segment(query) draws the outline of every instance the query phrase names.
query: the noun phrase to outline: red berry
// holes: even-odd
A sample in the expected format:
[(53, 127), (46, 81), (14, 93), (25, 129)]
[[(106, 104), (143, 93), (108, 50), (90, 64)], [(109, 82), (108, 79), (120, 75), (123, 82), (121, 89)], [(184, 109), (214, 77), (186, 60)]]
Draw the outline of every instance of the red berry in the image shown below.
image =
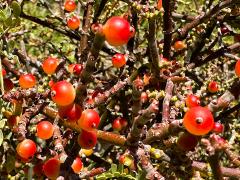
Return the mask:
[(208, 91), (212, 93), (216, 93), (218, 90), (218, 83), (215, 81), (211, 81), (208, 85)]
[(146, 92), (142, 92), (141, 95), (141, 97), (140, 98), (142, 103), (146, 103), (148, 100), (148, 94)]
[(81, 116), (79, 120), (78, 119), (78, 124), (80, 127), (81, 128), (87, 131), (91, 131), (96, 128), (98, 128), (99, 122), (100, 124), (100, 119), (99, 115), (95, 110), (91, 109), (88, 109), (83, 111)]
[(57, 58), (49, 57), (48, 58), (44, 60), (42, 66), (43, 70), (45, 73), (50, 75), (55, 73), (57, 67), (59, 63), (59, 60)]
[(111, 45), (114, 46), (120, 46), (126, 44), (128, 41), (132, 36), (133, 30), (130, 25), (128, 21), (122, 17), (118, 16), (114, 16), (107, 20), (107, 21), (103, 27), (103, 32), (105, 36), (106, 41)]
[(127, 127), (128, 123), (126, 119), (122, 118), (120, 118), (120, 122), (122, 126), (122, 128), (123, 128)]
[(193, 134), (194, 135), (204, 135), (208, 133), (208, 132), (212, 130), (214, 122), (214, 119), (212, 113), (206, 108), (199, 106), (191, 108), (186, 112), (186, 113), (183, 119), (183, 124), (189, 133)]
[(162, 0), (158, 0), (157, 7), (157, 8), (159, 11), (162, 7)]
[(82, 130), (81, 134), (79, 134), (78, 138), (78, 142), (81, 147), (81, 148), (86, 149), (91, 149), (96, 145), (97, 141), (97, 134), (95, 130), (93, 131), (88, 131)]
[(236, 76), (240, 77), (240, 61), (239, 59), (236, 63), (235, 68), (235, 72)]
[(4, 79), (4, 90), (7, 92), (13, 89), (14, 87), (14, 85), (11, 79), (5, 78)]
[(120, 118), (116, 118), (112, 123), (112, 127), (114, 130), (119, 131), (122, 129), (122, 125), (120, 121)]
[(226, 26), (222, 26), (221, 29), (221, 33), (224, 35), (230, 32), (230, 31)]
[(125, 155), (123, 154), (124, 155), (120, 155), (119, 160), (120, 163), (123, 164), (124, 164), (125, 160)]
[(74, 30), (78, 29), (80, 25), (80, 21), (78, 17), (77, 16), (73, 16), (67, 20), (67, 25), (70, 29)]
[(19, 79), (19, 83), (20, 87), (25, 89), (34, 87), (36, 83), (36, 79), (34, 75), (30, 74), (23, 74), (25, 75), (21, 75)]
[(187, 107), (191, 108), (194, 107), (201, 105), (200, 104), (200, 100), (198, 96), (191, 94), (189, 94), (186, 99), (186, 103)]
[(50, 80), (48, 84), (51, 88), (53, 86), (55, 82), (52, 80)]
[(52, 86), (51, 91), (51, 95), (52, 99), (57, 105), (62, 106), (66, 106), (72, 104), (74, 102), (76, 94), (75, 90), (72, 84), (66, 81), (59, 81)]
[(83, 68), (82, 64), (75, 64), (75, 66), (73, 68), (73, 73), (76, 75), (80, 75), (83, 69)]
[(54, 126), (48, 121), (42, 121), (38, 123), (37, 126), (37, 136), (42, 139), (49, 139), (53, 136), (54, 130)]
[(189, 151), (194, 150), (194, 149), (197, 145), (198, 141), (198, 138), (195, 136), (186, 132), (182, 133), (178, 139), (177, 144), (179, 148), (185, 151)]
[(64, 3), (64, 8), (66, 11), (71, 12), (75, 10), (77, 6), (77, 3), (76, 5), (75, 0), (66, 0), (65, 5)]
[(80, 118), (82, 113), (82, 109), (81, 109), (80, 105), (76, 104), (71, 104), (67, 106), (59, 106), (58, 109), (59, 116), (64, 119), (65, 118), (67, 118), (67, 120), (72, 121), (76, 121)]
[(54, 179), (58, 177), (59, 176), (60, 168), (60, 160), (56, 158), (52, 158), (48, 159), (44, 164), (43, 167), (43, 171), (45, 175), (46, 176), (51, 179)]
[(174, 44), (174, 49), (176, 50), (180, 50), (184, 49), (186, 45), (185, 44), (183, 41), (176, 41)]
[(2, 75), (3, 77), (7, 75), (5, 74), (7, 74), (5, 69), (2, 69)]
[(71, 166), (71, 167), (76, 174), (77, 172), (77, 174), (81, 172), (83, 165), (83, 164), (80, 157), (76, 157), (76, 158), (73, 162)]
[(213, 127), (212, 131), (216, 133), (223, 133), (224, 129), (224, 128), (223, 124), (219, 123), (220, 122), (215, 122), (213, 126)]
[(112, 57), (112, 62), (113, 66), (119, 68), (125, 65), (126, 63), (126, 59), (124, 54), (118, 54), (120, 53), (116, 54)]
[(36, 152), (37, 148), (35, 142), (29, 139), (24, 139), (23, 141), (18, 144), (16, 149), (19, 156), (24, 159), (28, 159), (32, 157)]

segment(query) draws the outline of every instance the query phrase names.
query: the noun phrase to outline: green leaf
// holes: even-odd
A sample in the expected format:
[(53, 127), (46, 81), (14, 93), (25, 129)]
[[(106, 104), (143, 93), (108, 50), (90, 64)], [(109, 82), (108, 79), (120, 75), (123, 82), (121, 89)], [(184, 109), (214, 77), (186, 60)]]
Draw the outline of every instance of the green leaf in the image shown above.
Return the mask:
[(0, 129), (2, 129), (5, 125), (5, 121), (6, 123), (5, 119), (2, 119), (0, 122)]
[(0, 21), (2, 21), (2, 22), (6, 20), (6, 17), (3, 11), (1, 9), (0, 11)]
[(10, 27), (12, 26), (12, 17), (7, 18), (4, 22), (5, 26)]
[(114, 177), (119, 177), (121, 175), (120, 172), (116, 172), (112, 175), (114, 175)]
[(11, 5), (12, 11), (13, 9), (13, 13), (15, 17), (19, 17), (21, 13), (21, 7), (19, 3), (15, 1), (13, 1)]
[(1, 146), (3, 142), (3, 137), (4, 139), (3, 135), (2, 130), (0, 130), (0, 146)]
[(113, 173), (117, 171), (117, 165), (116, 164), (112, 164), (111, 167), (111, 172)]
[(3, 11), (4, 14), (6, 19), (10, 17), (11, 15), (11, 8), (10, 7), (6, 7)]

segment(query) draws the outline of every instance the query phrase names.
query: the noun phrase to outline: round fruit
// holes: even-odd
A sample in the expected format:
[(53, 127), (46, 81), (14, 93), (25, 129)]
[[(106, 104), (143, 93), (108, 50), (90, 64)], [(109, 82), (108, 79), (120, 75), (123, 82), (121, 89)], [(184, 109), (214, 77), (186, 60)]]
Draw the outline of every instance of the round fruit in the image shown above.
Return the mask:
[(187, 111), (183, 119), (183, 124), (189, 133), (193, 134), (194, 135), (204, 135), (208, 133), (208, 132), (212, 130), (214, 122), (214, 119), (212, 113), (206, 108), (199, 106), (191, 108)]
[(37, 126), (37, 136), (42, 139), (49, 139), (53, 136), (54, 130), (54, 126), (48, 121), (42, 121), (38, 123)]
[(67, 20), (67, 25), (70, 29), (74, 30), (78, 29), (80, 25), (80, 21), (78, 17), (77, 16), (73, 16)]
[(59, 106), (58, 109), (59, 116), (63, 119), (65, 119), (65, 118), (69, 120), (70, 121), (76, 121), (81, 117), (82, 111), (81, 107), (77, 104), (70, 104), (72, 105), (64, 106)]
[(43, 70), (45, 73), (50, 75), (55, 73), (57, 67), (59, 63), (59, 60), (57, 58), (49, 57), (48, 58), (44, 60), (42, 66)]
[(105, 36), (106, 41), (111, 45), (114, 46), (120, 46), (126, 44), (128, 41), (132, 36), (132, 29), (128, 21), (122, 17), (118, 16), (114, 16), (107, 20), (107, 21), (103, 27), (103, 33)]
[(140, 98), (142, 103), (146, 103), (148, 100), (148, 94), (146, 92), (142, 92), (141, 95), (141, 97)]
[(223, 26), (221, 28), (221, 33), (224, 35), (230, 32), (231, 31), (227, 28), (229, 27)]
[(73, 73), (76, 75), (80, 75), (83, 69), (83, 68), (82, 64), (75, 64), (75, 66), (73, 68)]
[(118, 54), (120, 53), (116, 54), (112, 57), (112, 62), (113, 66), (119, 68), (125, 65), (126, 63), (126, 59), (124, 54)]
[(120, 121), (120, 118), (116, 118), (112, 123), (112, 127), (114, 130), (119, 131), (122, 129), (122, 125)]
[(23, 141), (18, 144), (16, 149), (19, 156), (24, 159), (28, 159), (32, 157), (36, 152), (37, 148), (35, 142), (29, 139), (24, 139)]
[(64, 3), (64, 8), (66, 11), (71, 12), (75, 10), (77, 6), (77, 3), (76, 5), (75, 0), (66, 0), (65, 5)]
[(2, 69), (2, 75), (3, 77), (7, 75), (5, 74), (7, 74), (5, 69)]
[(185, 151), (189, 151), (194, 150), (194, 149), (197, 145), (198, 141), (198, 138), (197, 137), (193, 135), (188, 133), (189, 132), (186, 132), (182, 133), (178, 139), (177, 144), (179, 148)]
[(54, 179), (58, 177), (59, 176), (60, 168), (60, 160), (56, 158), (52, 158), (48, 159), (44, 164), (43, 167), (43, 171), (45, 175), (46, 176), (51, 179)]
[(192, 94), (189, 94), (186, 99), (186, 103), (187, 107), (191, 108), (194, 107), (199, 106), (200, 105), (200, 101), (199, 97)]
[(235, 72), (236, 76), (240, 77), (240, 61), (239, 59), (236, 63), (235, 68)]
[(122, 128), (123, 128), (127, 127), (128, 123), (126, 119), (122, 118), (120, 118), (120, 122), (122, 126)]
[(52, 80), (50, 80), (48, 84), (51, 88), (53, 86), (55, 82)]
[(57, 105), (62, 106), (66, 106), (72, 104), (74, 102), (76, 95), (75, 89), (74, 88), (72, 84), (66, 81), (59, 81), (52, 86), (51, 91), (51, 95), (52, 99)]
[(215, 81), (211, 81), (208, 85), (208, 91), (212, 93), (216, 93), (218, 90), (218, 83)]
[(36, 79), (34, 75), (30, 74), (23, 74), (25, 75), (21, 75), (19, 79), (19, 83), (20, 87), (25, 89), (34, 87), (36, 83)]
[(87, 131), (91, 131), (95, 129), (96, 127), (97, 129), (100, 122), (100, 118), (99, 115), (95, 110), (91, 109), (88, 109), (83, 111), (81, 116), (79, 120), (78, 119), (78, 124), (80, 127), (81, 128)]
[(185, 43), (182, 41), (176, 41), (174, 44), (174, 49), (177, 50), (181, 50), (185, 48)]
[(81, 134), (78, 137), (78, 142), (81, 147), (82, 148), (87, 149), (91, 149), (96, 145), (97, 141), (97, 135), (96, 131), (88, 131), (82, 130)]
[(73, 162), (71, 166), (71, 167), (75, 173), (78, 173), (76, 174), (80, 173), (81, 169), (82, 171), (83, 164), (80, 157), (77, 157)]
[(14, 85), (11, 79), (5, 78), (4, 79), (4, 90), (7, 92), (13, 89), (14, 87)]
[(216, 133), (223, 133), (224, 129), (224, 128), (223, 124), (219, 123), (220, 122), (215, 122), (213, 126), (213, 127), (212, 131)]

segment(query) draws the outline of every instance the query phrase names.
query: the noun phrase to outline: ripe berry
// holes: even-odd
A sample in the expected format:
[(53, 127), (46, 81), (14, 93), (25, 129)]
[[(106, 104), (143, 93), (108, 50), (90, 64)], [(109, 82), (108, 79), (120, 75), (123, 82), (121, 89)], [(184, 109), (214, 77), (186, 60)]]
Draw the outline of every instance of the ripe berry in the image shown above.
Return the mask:
[(222, 25), (221, 30), (222, 35), (224, 35), (230, 32), (231, 31), (227, 28), (229, 27), (223, 26)]
[(214, 119), (212, 113), (206, 108), (199, 106), (191, 108), (187, 111), (183, 119), (183, 124), (189, 133), (193, 134), (194, 135), (204, 135), (208, 133), (208, 132), (212, 130), (214, 122)]
[(54, 130), (54, 126), (48, 121), (42, 121), (38, 123), (37, 126), (37, 136), (42, 139), (50, 139), (53, 135)]
[(73, 162), (71, 166), (71, 167), (75, 173), (78, 173), (76, 174), (80, 173), (81, 169), (82, 171), (83, 164), (80, 157), (76, 157), (76, 158)]
[(112, 127), (114, 130), (119, 131), (122, 129), (122, 125), (120, 121), (120, 118), (116, 118), (112, 123)]
[(236, 76), (240, 77), (240, 60), (238, 60), (235, 65), (235, 72)]
[(122, 17), (118, 16), (114, 16), (107, 20), (107, 21), (103, 27), (103, 33), (105, 36), (106, 41), (111, 45), (114, 46), (120, 46), (126, 44), (131, 37), (132, 37), (132, 33), (133, 29), (130, 25), (128, 21)]
[(125, 65), (126, 63), (126, 59), (124, 54), (118, 54), (120, 53), (116, 54), (112, 57), (112, 62), (113, 66), (119, 68)]
[(100, 118), (99, 115), (95, 110), (91, 109), (88, 109), (83, 111), (81, 116), (79, 120), (78, 119), (78, 124), (80, 127), (81, 128), (87, 131), (91, 131), (95, 129), (96, 127), (97, 129), (100, 122)]
[(25, 75), (21, 75), (19, 79), (19, 83), (20, 87), (25, 89), (34, 87), (36, 83), (36, 79), (34, 75), (30, 74), (23, 74)]
[(64, 3), (64, 8), (66, 11), (71, 12), (75, 10), (77, 6), (77, 3), (76, 5), (75, 0), (66, 0), (65, 5)]
[(191, 94), (189, 94), (186, 99), (186, 103), (187, 107), (191, 108), (194, 107), (201, 105), (200, 104), (200, 100), (198, 96)]
[(216, 93), (218, 90), (218, 83), (215, 81), (211, 81), (208, 85), (208, 91), (212, 93)]
[(146, 103), (148, 100), (148, 94), (146, 92), (142, 92), (141, 95), (141, 97), (140, 98), (142, 103)]
[(80, 25), (80, 21), (78, 17), (77, 16), (74, 16), (70, 17), (67, 21), (67, 25), (70, 29), (74, 30), (78, 29)]
[(157, 7), (157, 8), (159, 11), (162, 7), (162, 0), (158, 0)]
[(180, 50), (184, 49), (186, 45), (185, 44), (183, 41), (176, 41), (174, 44), (174, 49), (178, 51), (179, 50)]
[(2, 75), (3, 77), (7, 75), (5, 74), (7, 74), (5, 69), (2, 69)]
[(120, 118), (120, 122), (122, 126), (122, 128), (123, 128), (127, 127), (128, 123), (126, 119), (122, 118)]
[(43, 167), (43, 171), (45, 175), (46, 176), (51, 179), (54, 179), (58, 177), (59, 176), (60, 168), (60, 160), (56, 158), (52, 158), (48, 159), (44, 164)]
[(51, 87), (53, 86), (55, 82), (52, 80), (50, 80), (48, 84), (50, 88)]
[(79, 134), (78, 138), (78, 142), (81, 147), (82, 148), (87, 149), (91, 149), (96, 145), (97, 141), (97, 135), (96, 131), (88, 131), (82, 130), (81, 134)]
[(193, 135), (188, 133), (189, 132), (185, 132), (181, 134), (178, 139), (177, 143), (178, 147), (184, 151), (188, 151), (195, 150), (193, 149), (197, 146), (198, 140), (198, 138), (197, 137)]
[(14, 85), (11, 79), (5, 78), (4, 79), (4, 90), (7, 92), (13, 89), (14, 87)]
[(42, 66), (43, 70), (45, 73), (50, 75), (55, 73), (57, 67), (59, 63), (59, 60), (57, 58), (49, 57), (48, 58), (44, 60)]
[(18, 144), (16, 149), (19, 156), (24, 159), (28, 159), (32, 157), (36, 152), (37, 148), (35, 142), (29, 139), (24, 139), (23, 141)]
[(62, 106), (66, 106), (72, 104), (74, 102), (76, 94), (75, 90), (72, 84), (66, 81), (59, 81), (52, 86), (51, 91), (51, 95), (52, 99), (57, 105)]
[(83, 69), (83, 68), (82, 64), (75, 64), (75, 66), (73, 68), (73, 73), (76, 75), (80, 75)]
[(82, 113), (82, 109), (81, 109), (80, 105), (76, 104), (71, 104), (67, 106), (59, 106), (58, 109), (59, 116), (63, 119), (65, 119), (65, 118), (70, 121), (76, 121), (80, 118)]
[(224, 128), (223, 124), (219, 123), (220, 122), (215, 122), (213, 126), (213, 127), (212, 131), (216, 133), (223, 133), (224, 129)]

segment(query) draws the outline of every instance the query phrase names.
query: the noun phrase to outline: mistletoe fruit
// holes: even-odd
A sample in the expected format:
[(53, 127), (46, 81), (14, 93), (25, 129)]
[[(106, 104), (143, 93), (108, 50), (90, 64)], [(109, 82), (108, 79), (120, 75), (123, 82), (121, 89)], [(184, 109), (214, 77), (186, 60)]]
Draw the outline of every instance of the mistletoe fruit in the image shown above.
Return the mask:
[(176, 51), (184, 49), (186, 46), (184, 42), (182, 41), (176, 41), (174, 44), (174, 48)]
[(99, 115), (95, 110), (91, 109), (88, 109), (83, 111), (81, 116), (79, 120), (78, 119), (78, 124), (80, 127), (81, 128), (85, 130), (86, 131), (91, 131), (98, 127), (99, 123), (100, 123), (100, 119)]
[(223, 124), (219, 123), (220, 122), (215, 122), (213, 126), (212, 132), (219, 133), (223, 133), (224, 129), (224, 128)]
[(21, 75), (19, 79), (19, 83), (20, 87), (25, 89), (34, 87), (36, 83), (36, 79), (34, 75), (30, 74), (23, 74), (25, 75)]
[(45, 59), (42, 65), (43, 70), (45, 73), (50, 75), (55, 73), (57, 67), (59, 63), (59, 60), (57, 58), (49, 57), (46, 59)]
[(51, 91), (51, 95), (52, 99), (57, 105), (62, 106), (66, 106), (72, 104), (74, 102), (76, 94), (75, 90), (72, 84), (66, 81), (59, 81), (52, 86)]
[(199, 97), (192, 94), (191, 94), (187, 96), (186, 100), (186, 104), (188, 108), (190, 108), (195, 107), (200, 105), (200, 101)]
[(194, 135), (204, 135), (211, 131), (213, 127), (214, 123), (214, 119), (212, 113), (206, 108), (199, 106), (198, 107), (194, 107), (188, 110), (185, 115), (183, 119), (183, 124), (189, 133), (193, 134)]
[(88, 131), (82, 130), (81, 134), (78, 137), (78, 142), (81, 147), (82, 148), (87, 149), (91, 149), (96, 145), (97, 141), (97, 134), (95, 130), (91, 131)]
[(216, 93), (217, 92), (219, 88), (218, 87), (218, 83), (215, 81), (211, 81), (208, 85), (208, 91), (212, 93)]
[(235, 72), (236, 76), (240, 77), (240, 61), (239, 59), (236, 63), (235, 68)]
[(106, 41), (111, 45), (114, 46), (120, 46), (126, 44), (131, 37), (133, 37), (135, 29), (131, 27), (129, 23), (125, 18), (118, 16), (114, 16), (107, 20), (107, 21), (103, 27), (103, 33), (105, 36)]
[(71, 12), (75, 10), (77, 6), (77, 3), (76, 5), (75, 0), (66, 0), (65, 5), (64, 3), (64, 8), (66, 11)]
[(83, 167), (83, 164), (80, 157), (76, 157), (76, 158), (73, 162), (71, 166), (71, 167), (75, 173), (78, 173), (76, 174), (80, 173)]
[(54, 126), (48, 121), (42, 121), (38, 123), (37, 128), (37, 136), (42, 139), (50, 139), (53, 135), (54, 130)]
[(56, 158), (52, 158), (48, 159), (44, 164), (43, 167), (43, 171), (45, 175), (46, 176), (51, 179), (54, 179), (58, 177), (59, 176), (60, 168), (60, 160)]
[(72, 104), (68, 106), (59, 106), (58, 109), (59, 116), (64, 119), (65, 118), (70, 121), (76, 121), (81, 117), (82, 111), (81, 107), (77, 104)]
[(23, 141), (18, 144), (16, 149), (19, 156), (24, 159), (28, 159), (32, 157), (36, 152), (37, 148), (35, 142), (29, 139), (24, 139)]
[(116, 54), (112, 57), (112, 63), (114, 67), (119, 68), (125, 65), (126, 63), (126, 59), (124, 54), (118, 54), (120, 53)]
[(78, 29), (80, 25), (80, 21), (78, 17), (77, 16), (74, 16), (70, 17), (67, 21), (67, 25), (70, 29), (74, 30)]

